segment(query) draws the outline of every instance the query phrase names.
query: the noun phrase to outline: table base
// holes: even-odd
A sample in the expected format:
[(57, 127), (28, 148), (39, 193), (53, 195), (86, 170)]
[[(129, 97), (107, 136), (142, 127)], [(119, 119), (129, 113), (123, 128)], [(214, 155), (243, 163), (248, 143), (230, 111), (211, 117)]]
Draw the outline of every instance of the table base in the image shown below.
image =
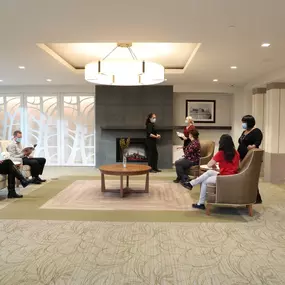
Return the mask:
[(101, 192), (107, 192), (120, 193), (120, 197), (123, 198), (124, 196), (124, 194), (137, 193), (149, 193), (149, 173), (146, 174), (145, 189), (143, 190), (137, 190), (130, 188), (129, 187), (129, 176), (126, 176), (126, 187), (124, 187), (124, 178), (123, 180), (124, 175), (120, 175), (120, 189), (106, 189), (105, 182), (105, 176), (102, 172), (101, 174)]

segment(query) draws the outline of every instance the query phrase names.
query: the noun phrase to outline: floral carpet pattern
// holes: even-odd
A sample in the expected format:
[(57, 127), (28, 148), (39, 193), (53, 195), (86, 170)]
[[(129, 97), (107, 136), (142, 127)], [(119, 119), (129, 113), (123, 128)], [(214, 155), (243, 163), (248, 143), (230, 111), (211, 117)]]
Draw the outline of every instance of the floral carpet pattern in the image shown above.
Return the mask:
[(46, 221), (28, 221), (4, 220), (0, 221), (0, 241), (1, 245), (0, 260), (0, 285), (6, 285), (21, 284), (25, 285), (42, 284), (114, 284), (137, 285), (154, 284), (199, 284), (204, 285), (213, 284), (234, 285), (249, 284), (253, 285), (262, 284), (285, 284), (285, 209), (284, 205), (277, 206), (261, 209), (261, 215), (247, 223), (126, 223)]
[[(136, 222), (80, 220), (49, 220), (33, 216), (33, 219), (14, 219), (7, 214), (11, 214), (10, 208), (25, 212), (30, 207), (40, 208), (46, 200), (46, 192), (52, 197), (71, 183), (63, 180), (57, 189), (39, 188), (31, 192), (25, 200), (12, 203), (0, 210), (0, 269), (0, 285), (7, 285), (104, 285), (244, 285), (280, 285), (285, 283), (285, 186), (260, 183), (260, 189), (265, 204), (254, 206), (254, 216), (250, 217), (243, 213), (243, 222), (222, 223), (218, 222)], [(62, 211), (49, 210), (62, 218)], [(204, 216), (204, 211), (197, 211), (197, 215)], [(38, 214), (40, 210), (30, 213)], [(8, 218), (4, 220), (4, 212)]]

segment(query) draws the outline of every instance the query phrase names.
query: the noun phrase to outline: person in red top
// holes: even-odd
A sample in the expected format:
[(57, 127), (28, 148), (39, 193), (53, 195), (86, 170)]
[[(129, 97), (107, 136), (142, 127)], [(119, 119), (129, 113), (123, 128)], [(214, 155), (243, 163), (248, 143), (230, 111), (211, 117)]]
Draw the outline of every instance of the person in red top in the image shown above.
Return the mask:
[(189, 132), (189, 138), (191, 141), (191, 143), (187, 145), (184, 149), (184, 157), (176, 161), (175, 162), (177, 177), (173, 182), (177, 183), (182, 182), (184, 182), (188, 180), (188, 171), (190, 167), (195, 165), (199, 165), (200, 157), (200, 152), (201, 148), (199, 140), (199, 135), (198, 130), (194, 129)]
[(183, 184), (183, 186), (190, 190), (196, 185), (201, 184), (201, 189), (199, 201), (197, 204), (192, 204), (192, 208), (205, 209), (205, 205), (204, 205), (206, 197), (206, 193), (207, 185), (211, 183), (215, 184), (216, 182), (217, 175), (232, 175), (237, 174), (239, 166), (239, 162), (240, 158), (239, 154), (236, 150), (231, 135), (225, 134), (221, 136), (219, 143), (219, 150), (208, 164), (208, 167), (215, 169), (218, 162), (220, 171), (219, 173), (217, 170), (209, 170), (197, 178), (189, 182)]
[(189, 133), (190, 131), (195, 129), (194, 122), (191, 116), (189, 116), (185, 118), (185, 125), (186, 125), (183, 131), (184, 137), (180, 137), (180, 139), (184, 141), (183, 146), (184, 149), (190, 142), (191, 144), (191, 140), (189, 138)]

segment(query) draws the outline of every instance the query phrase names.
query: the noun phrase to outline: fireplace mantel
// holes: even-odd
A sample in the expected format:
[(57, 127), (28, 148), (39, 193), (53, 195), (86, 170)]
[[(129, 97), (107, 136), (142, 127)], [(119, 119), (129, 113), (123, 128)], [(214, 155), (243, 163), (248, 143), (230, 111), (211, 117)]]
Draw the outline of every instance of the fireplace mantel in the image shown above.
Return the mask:
[[(127, 131), (125, 130), (132, 131), (145, 131), (145, 127), (140, 127), (142, 126), (136, 127), (137, 126), (132, 127), (124, 126), (101, 126), (102, 131), (103, 130), (116, 131)], [(159, 126), (155, 128), (159, 131), (172, 131), (173, 129), (173, 127), (159, 127)]]
[[(134, 127), (122, 126), (101, 126), (101, 129), (105, 131), (127, 131), (125, 130), (134, 131), (145, 131), (145, 128), (140, 126), (139, 127), (133, 126)], [(200, 130), (230, 130), (233, 128), (230, 126), (200, 126), (196, 125), (197, 129)], [(156, 129), (159, 131), (171, 131), (177, 129), (181, 129), (185, 127), (183, 126), (171, 126), (161, 127), (157, 126)]]

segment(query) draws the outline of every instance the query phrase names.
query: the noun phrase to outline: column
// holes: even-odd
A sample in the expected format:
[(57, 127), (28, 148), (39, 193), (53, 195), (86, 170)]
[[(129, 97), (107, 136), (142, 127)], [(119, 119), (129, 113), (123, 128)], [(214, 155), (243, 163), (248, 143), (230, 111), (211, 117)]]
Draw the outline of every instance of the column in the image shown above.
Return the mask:
[(265, 181), (275, 183), (280, 183), (284, 182), (285, 178), (285, 169), (284, 165), (285, 161), (285, 95), (285, 83), (271, 83), (267, 85), (267, 91), (265, 97), (264, 103), (265, 107), (264, 118), (264, 148), (265, 152), (264, 161), (264, 177)]
[(252, 94), (252, 114), (255, 118), (256, 122), (256, 127), (260, 128), (263, 132), (264, 130), (264, 121), (265, 103), (264, 105), (266, 90), (267, 92), (266, 88), (254, 88)]

